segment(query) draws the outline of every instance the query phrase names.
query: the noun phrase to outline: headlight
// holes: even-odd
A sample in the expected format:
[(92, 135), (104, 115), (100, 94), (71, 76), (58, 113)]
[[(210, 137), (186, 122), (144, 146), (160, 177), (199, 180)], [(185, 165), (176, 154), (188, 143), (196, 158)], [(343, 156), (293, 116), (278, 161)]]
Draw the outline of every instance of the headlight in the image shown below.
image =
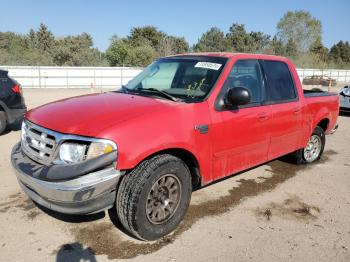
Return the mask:
[(342, 90), (342, 93), (346, 96), (350, 96), (350, 87), (349, 86), (345, 86)]
[(59, 155), (59, 159), (65, 163), (76, 163), (80, 162), (84, 160), (91, 159), (111, 152), (117, 148), (113, 142), (105, 141), (100, 142), (93, 142), (84, 144), (75, 142), (67, 142), (63, 143), (60, 147)]

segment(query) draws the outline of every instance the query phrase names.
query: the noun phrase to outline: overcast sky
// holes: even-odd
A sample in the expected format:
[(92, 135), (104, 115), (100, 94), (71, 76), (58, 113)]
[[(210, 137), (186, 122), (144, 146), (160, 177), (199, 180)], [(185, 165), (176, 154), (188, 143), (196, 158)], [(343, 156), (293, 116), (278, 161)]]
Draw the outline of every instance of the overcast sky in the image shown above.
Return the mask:
[(245, 24), (247, 30), (262, 31), (273, 36), (276, 31), (276, 24), (286, 11), (306, 10), (322, 22), (323, 32), (323, 42), (328, 48), (340, 40), (350, 41), (350, 0), (321, 1), (315, 0), (272, 0), (226, 1), (220, 0), (212, 1), (198, 0), (200, 1), (182, 0), (173, 1), (161, 0), (134, 1), (82, 0), (12, 0), (10, 1), (3, 1), (0, 19), (0, 31), (13, 31), (19, 33), (27, 33), (31, 27), (36, 29), (41, 22), (45, 23), (56, 36), (62, 36), (86, 32), (92, 35), (96, 47), (103, 51), (109, 46), (111, 36), (115, 34), (122, 37), (127, 35), (132, 27), (148, 25), (153, 25), (166, 33), (178, 36), (184, 36), (190, 44), (194, 44), (203, 33), (213, 26), (219, 27), (226, 33), (229, 27), (236, 22)]

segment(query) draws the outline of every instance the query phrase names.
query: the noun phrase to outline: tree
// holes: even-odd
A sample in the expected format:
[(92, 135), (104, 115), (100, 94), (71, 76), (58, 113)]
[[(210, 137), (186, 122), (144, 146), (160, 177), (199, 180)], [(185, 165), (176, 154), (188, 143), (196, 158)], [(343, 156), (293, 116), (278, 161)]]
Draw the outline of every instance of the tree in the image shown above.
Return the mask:
[(275, 36), (274, 36), (271, 42), (271, 47), (273, 54), (282, 56), (285, 55), (285, 46), (284, 46), (282, 41), (280, 40)]
[(325, 61), (327, 60), (328, 53), (328, 49), (325, 47), (324, 47), (320, 38), (318, 38), (310, 47), (310, 51), (313, 55), (314, 54), (319, 57), (320, 60)]
[(65, 65), (68, 66), (87, 66), (95, 64), (100, 64), (101, 62), (102, 55), (97, 49), (93, 48), (93, 44), (92, 37), (86, 33), (82, 33), (81, 35), (71, 36), (67, 36), (63, 38), (55, 40), (55, 46), (52, 51), (51, 51), (54, 63), (61, 66)]
[(139, 45), (135, 47), (130, 44), (127, 39), (122, 39), (114, 37), (110, 46), (106, 52), (107, 60), (111, 66), (138, 66), (142, 67), (149, 64), (159, 56), (155, 49), (148, 45)]
[(106, 53), (107, 59), (110, 65), (113, 66), (121, 66), (125, 65), (127, 61), (127, 57), (129, 54), (132, 47), (124, 40), (117, 37), (114, 37), (111, 44), (107, 50)]
[(40, 51), (49, 52), (50, 52), (54, 44), (54, 37), (52, 33), (48, 29), (46, 25), (42, 23), (41, 22), (39, 29), (36, 33), (36, 49), (37, 47)]
[(30, 29), (30, 30), (27, 36), (27, 40), (29, 48), (33, 49), (37, 48), (38, 45), (36, 33), (34, 29)]
[(220, 52), (225, 51), (228, 49), (227, 40), (224, 34), (220, 29), (216, 27), (212, 27), (205, 33), (204, 33), (198, 41), (198, 43), (194, 46), (194, 50), (198, 52)]
[(257, 52), (262, 53), (268, 46), (270, 42), (270, 36), (265, 34), (261, 32), (255, 32), (253, 31), (249, 33), (250, 39), (250, 43), (251, 43), (250, 47), (250, 51), (255, 53)]
[(285, 47), (285, 52), (286, 56), (291, 57), (297, 57), (298, 53), (297, 46), (295, 42), (291, 39), (289, 39)]
[(125, 60), (126, 65), (131, 66), (145, 67), (155, 60), (155, 59), (159, 57), (158, 53), (150, 46), (148, 45), (143, 45), (136, 47), (129, 50), (128, 56), (126, 58), (126, 62)]
[(331, 47), (329, 54), (330, 59), (337, 63), (350, 63), (350, 46), (349, 42), (347, 42), (339, 41), (339, 42)]
[(298, 52), (305, 52), (309, 51), (311, 45), (313, 45), (319, 38), (321, 41), (321, 37), (322, 29), (321, 22), (317, 19), (311, 16), (310, 12), (302, 11), (294, 11), (296, 12), (288, 11), (280, 20), (277, 25), (277, 37), (282, 40), (283, 43), (286, 44), (291, 41), (296, 45)]
[(189, 45), (185, 39), (186, 38), (180, 37), (171, 36), (167, 36), (165, 37), (164, 37), (158, 49), (161, 56), (165, 56), (183, 53), (188, 52), (189, 48)]
[(261, 32), (256, 32), (252, 31), (248, 33), (245, 28), (246, 27), (242, 24), (235, 23), (229, 28), (229, 32), (226, 36), (230, 45), (230, 49), (239, 52), (245, 52), (250, 53), (263, 52), (268, 46), (270, 42), (270, 36), (265, 34)]
[(163, 39), (166, 35), (162, 31), (158, 31), (156, 27), (152, 26), (146, 26), (142, 27), (135, 27), (131, 29), (130, 37), (129, 35), (127, 38), (128, 42), (133, 46), (138, 47), (136, 46), (149, 45), (156, 50), (158, 49)]
[(248, 47), (250, 44), (251, 40), (249, 35), (246, 31), (244, 25), (242, 24), (234, 23), (229, 29), (229, 33), (226, 35), (228, 39), (230, 45), (234, 51), (241, 52), (249, 52)]

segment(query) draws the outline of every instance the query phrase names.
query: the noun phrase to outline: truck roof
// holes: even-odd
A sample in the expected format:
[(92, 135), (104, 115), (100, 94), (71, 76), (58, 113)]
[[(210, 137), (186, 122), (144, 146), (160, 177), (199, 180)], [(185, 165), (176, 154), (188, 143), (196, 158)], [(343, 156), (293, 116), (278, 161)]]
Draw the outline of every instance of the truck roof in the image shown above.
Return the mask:
[(284, 61), (288, 60), (287, 58), (280, 56), (272, 55), (260, 54), (244, 53), (224, 52), (199, 52), (197, 53), (187, 53), (174, 55), (168, 57), (185, 56), (203, 56), (222, 57), (231, 58), (236, 56), (240, 57), (262, 59), (271, 59), (275, 60)]

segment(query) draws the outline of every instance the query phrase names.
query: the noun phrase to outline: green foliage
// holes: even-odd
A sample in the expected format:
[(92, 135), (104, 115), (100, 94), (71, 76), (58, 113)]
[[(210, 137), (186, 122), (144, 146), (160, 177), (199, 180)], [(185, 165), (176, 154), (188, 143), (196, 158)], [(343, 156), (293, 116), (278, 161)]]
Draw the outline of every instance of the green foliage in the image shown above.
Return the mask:
[(277, 24), (277, 37), (282, 40), (285, 45), (290, 41), (295, 42), (298, 52), (305, 52), (309, 51), (311, 45), (313, 45), (317, 39), (321, 39), (322, 28), (321, 23), (318, 19), (312, 17), (310, 13), (305, 11), (296, 11), (294, 12), (290, 11), (285, 14)]
[(282, 41), (280, 40), (275, 36), (274, 36), (270, 44), (272, 52), (272, 54), (283, 56), (285, 55), (286, 51)]
[(334, 62), (341, 64), (349, 64), (350, 62), (350, 47), (349, 42), (347, 42), (339, 41), (339, 42), (331, 47), (329, 54), (329, 58)]
[(298, 49), (296, 48), (298, 48), (295, 42), (291, 39), (289, 39), (285, 47), (285, 52), (286, 56), (293, 58), (297, 57), (298, 53)]
[(310, 47), (310, 53), (315, 54), (320, 60), (325, 62), (327, 60), (328, 54), (328, 50), (327, 48), (323, 46), (321, 39), (322, 38), (318, 38)]
[(216, 27), (212, 27), (202, 35), (191, 48), (185, 38), (169, 35), (153, 26), (133, 27), (129, 35), (123, 38), (113, 36), (109, 47), (104, 54), (93, 46), (93, 39), (89, 34), (83, 33), (79, 35), (60, 37), (55, 37), (45, 24), (41, 24), (37, 30), (31, 29), (25, 36), (11, 32), (0, 32), (0, 65), (46, 65), (69, 66), (145, 66), (160, 57), (189, 52), (191, 50), (198, 52), (235, 52), (258, 53), (286, 56), (293, 60), (297, 67), (308, 67), (323, 68), (327, 67), (338, 68), (350, 68), (350, 43), (341, 41), (334, 45), (329, 50), (323, 46), (321, 33), (322, 31), (321, 22), (312, 16), (309, 12), (302, 11), (286, 12), (277, 25), (277, 34), (272, 37), (259, 31), (247, 31), (243, 24), (233, 23), (226, 33)]
[(207, 32), (202, 35), (198, 42), (194, 47), (194, 50), (198, 52), (218, 52), (227, 51), (228, 49), (228, 44), (224, 34), (220, 29), (216, 27), (211, 27)]
[(167, 35), (161, 31), (157, 30), (157, 28), (152, 26), (147, 26), (143, 27), (137, 27), (132, 29), (129, 36), (123, 38), (113, 37), (110, 45), (106, 52), (106, 56), (108, 61), (111, 66), (138, 66), (142, 67), (148, 65), (154, 60), (162, 56), (166, 56), (175, 54), (188, 52), (189, 46), (184, 38)]
[(156, 59), (159, 55), (151, 46), (147, 45), (140, 45), (136, 47), (131, 49), (126, 58), (126, 64), (129, 65), (134, 65), (142, 67), (144, 67), (148, 65)]
[(46, 53), (50, 53), (52, 50), (55, 44), (55, 40), (53, 34), (48, 30), (47, 26), (41, 23), (39, 29), (35, 34), (35, 46), (37, 49)]
[(107, 50), (106, 51), (107, 60), (111, 66), (122, 66), (126, 65), (126, 61), (127, 57), (129, 54), (132, 47), (124, 40), (117, 37), (113, 37), (112, 40), (111, 44)]
[(166, 56), (178, 54), (185, 53), (189, 51), (189, 45), (185, 39), (186, 38), (181, 37), (169, 36), (165, 36), (161, 42), (158, 48), (159, 54), (162, 56)]
[(264, 52), (268, 46), (270, 42), (270, 36), (265, 34), (261, 32), (256, 32), (252, 31), (248, 33), (246, 30), (244, 25), (235, 23), (229, 29), (229, 34), (228, 32), (227, 37), (229, 44), (229, 48), (237, 52), (251, 53), (255, 53), (259, 52), (260, 53)]
[(135, 47), (142, 45), (146, 45), (150, 46), (156, 50), (157, 50), (166, 34), (161, 31), (157, 30), (157, 28), (153, 26), (145, 26), (143, 27), (135, 27), (131, 30), (130, 34), (127, 38), (128, 43)]
[(108, 65), (104, 54), (93, 47), (92, 37), (86, 33), (80, 35), (57, 38), (52, 34), (44, 24), (41, 24), (38, 30), (31, 29), (27, 35), (21, 35), (9, 32), (0, 32), (0, 64), (7, 65), (47, 65), (70, 66), (85, 66)]

